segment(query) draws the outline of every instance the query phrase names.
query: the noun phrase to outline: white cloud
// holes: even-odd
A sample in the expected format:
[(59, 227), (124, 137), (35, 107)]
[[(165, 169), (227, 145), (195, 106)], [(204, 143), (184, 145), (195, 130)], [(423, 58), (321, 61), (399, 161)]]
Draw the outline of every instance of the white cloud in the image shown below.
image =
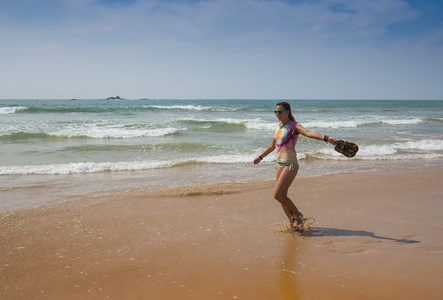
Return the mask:
[[(300, 4), (290, 4), (284, 1), (232, 0), (217, 0), (196, 2), (147, 0), (135, 2), (131, 5), (117, 6), (99, 6), (93, 0), (61, 1), (41, 0), (41, 7), (49, 7), (57, 3), (58, 11), (49, 10), (52, 14), (42, 15), (38, 18), (38, 22), (34, 23), (36, 17), (31, 18), (26, 30), (32, 32), (39, 29), (47, 31), (48, 36), (55, 33), (65, 34), (67, 38), (79, 36), (113, 34), (117, 37), (126, 34), (140, 33), (143, 37), (156, 38), (177, 38), (181, 39), (222, 41), (250, 35), (256, 39), (261, 37), (266, 41), (270, 36), (292, 40), (296, 38), (324, 38), (330, 36), (345, 39), (359, 38), (383, 34), (388, 25), (418, 17), (420, 13), (411, 9), (403, 0), (362, 0), (358, 1), (340, 0), (307, 1)], [(19, 22), (26, 24), (30, 9)], [(29, 0), (16, 0), (25, 6), (29, 5)]]

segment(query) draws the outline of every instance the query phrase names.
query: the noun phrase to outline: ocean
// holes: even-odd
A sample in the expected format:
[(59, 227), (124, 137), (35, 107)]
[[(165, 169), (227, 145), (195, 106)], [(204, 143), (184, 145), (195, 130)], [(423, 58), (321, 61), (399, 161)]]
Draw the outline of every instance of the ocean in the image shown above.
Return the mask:
[[(86, 195), (95, 195), (119, 191), (223, 182), (244, 182), (274, 179), (275, 152), (258, 165), (253, 165), (252, 160), (271, 143), (274, 129), (278, 122), (273, 112), (278, 100), (74, 100), (0, 100), (0, 212), (42, 205)], [(377, 168), (385, 168), (388, 161), (390, 167), (414, 164), (418, 167), (443, 163), (443, 101), (323, 100), (287, 100), (292, 105), (293, 115), (307, 129), (358, 144), (360, 150), (354, 158), (350, 159), (334, 151), (334, 146), (300, 136), (296, 148), (301, 166), (299, 176), (305, 177), (346, 172), (365, 172)]]

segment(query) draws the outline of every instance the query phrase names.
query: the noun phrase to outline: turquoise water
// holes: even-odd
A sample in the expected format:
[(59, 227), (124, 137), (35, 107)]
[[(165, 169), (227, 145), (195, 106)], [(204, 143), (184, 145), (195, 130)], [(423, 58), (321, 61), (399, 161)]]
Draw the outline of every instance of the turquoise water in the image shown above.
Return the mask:
[[(99, 188), (105, 190), (119, 186), (146, 187), (188, 184), (199, 182), (264, 180), (273, 178), (274, 154), (269, 155), (260, 166), (251, 165), (252, 159), (270, 144), (274, 128), (278, 122), (273, 112), (277, 100), (0, 100), (0, 177), (3, 183), (0, 191), (15, 200), (4, 200), (9, 203), (17, 200), (11, 191), (52, 184), (63, 184), (77, 180), (81, 182), (102, 182)], [(301, 137), (297, 145), (297, 151), (305, 176), (312, 176), (352, 169), (367, 168), (380, 161), (440, 161), (443, 156), (443, 101), (308, 100), (290, 100), (296, 120), (310, 130), (357, 143), (360, 149), (356, 157), (351, 160), (335, 152), (331, 145)], [(104, 187), (103, 179), (109, 184)]]

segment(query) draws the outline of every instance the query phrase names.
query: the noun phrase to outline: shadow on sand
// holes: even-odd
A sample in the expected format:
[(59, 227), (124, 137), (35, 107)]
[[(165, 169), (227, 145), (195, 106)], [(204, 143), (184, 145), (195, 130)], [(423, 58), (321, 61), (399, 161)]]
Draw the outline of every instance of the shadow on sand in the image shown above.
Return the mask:
[(315, 227), (308, 231), (301, 232), (301, 235), (305, 237), (327, 237), (350, 236), (354, 236), (369, 237), (379, 239), (389, 240), (394, 241), (400, 243), (406, 243), (410, 244), (415, 243), (421, 243), (421, 241), (412, 240), (406, 239), (399, 239), (386, 237), (378, 236), (371, 232), (360, 230), (348, 230), (344, 229), (324, 228)]

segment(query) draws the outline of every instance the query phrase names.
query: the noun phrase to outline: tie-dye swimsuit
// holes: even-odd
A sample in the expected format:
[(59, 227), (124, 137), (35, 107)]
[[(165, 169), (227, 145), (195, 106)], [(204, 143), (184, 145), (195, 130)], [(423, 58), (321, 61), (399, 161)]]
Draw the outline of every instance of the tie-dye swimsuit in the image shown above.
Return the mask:
[(274, 134), (273, 140), (276, 146), (276, 150), (277, 166), (283, 169), (285, 166), (289, 166), (290, 170), (294, 169), (293, 168), (293, 164), (298, 164), (297, 155), (295, 149), (295, 145), (297, 141), (299, 134), (294, 135), (292, 134), (299, 122), (292, 121), (280, 128), (280, 125), (277, 125)]

